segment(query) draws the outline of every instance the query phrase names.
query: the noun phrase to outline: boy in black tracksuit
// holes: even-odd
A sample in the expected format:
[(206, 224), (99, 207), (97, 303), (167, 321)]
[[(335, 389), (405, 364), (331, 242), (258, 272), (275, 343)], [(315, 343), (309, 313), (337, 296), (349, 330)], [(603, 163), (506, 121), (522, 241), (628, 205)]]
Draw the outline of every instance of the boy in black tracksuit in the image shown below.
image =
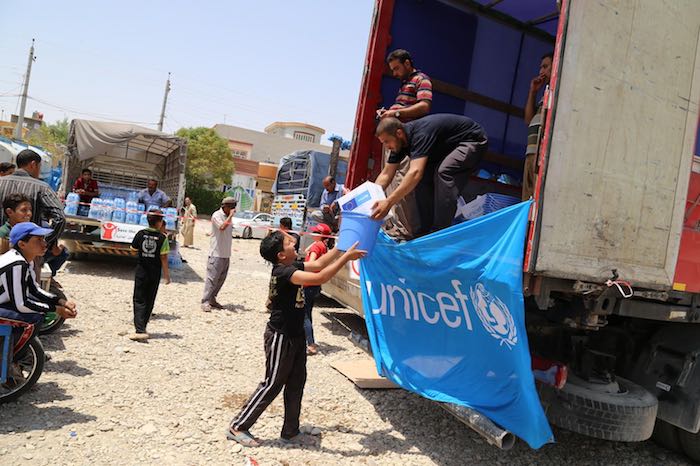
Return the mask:
[(273, 264), (269, 294), (269, 306), (271, 313), (264, 335), (264, 342), (266, 357), (266, 369), (265, 378), (229, 426), (226, 437), (246, 446), (258, 446), (258, 442), (249, 431), (254, 423), (284, 387), (285, 415), (281, 435), (282, 441), (303, 442), (299, 429), (299, 420), (303, 390), (306, 379), (306, 347), (304, 327), (305, 312), (303, 286), (318, 286), (330, 280), (347, 262), (364, 256), (364, 252), (356, 250), (354, 246), (344, 253), (334, 249), (319, 259), (306, 263), (296, 260), (295, 239), (282, 231), (276, 231), (262, 240), (260, 247), (261, 256)]
[(138, 259), (135, 276), (133, 300), (135, 333), (129, 338), (136, 341), (146, 341), (149, 337), (146, 330), (154, 305), (162, 272), (166, 284), (170, 284), (170, 278), (167, 259), (170, 250), (168, 239), (162, 231), (164, 223), (164, 218), (161, 210), (151, 210), (147, 216), (149, 228), (139, 231), (132, 241), (131, 248), (138, 250)]

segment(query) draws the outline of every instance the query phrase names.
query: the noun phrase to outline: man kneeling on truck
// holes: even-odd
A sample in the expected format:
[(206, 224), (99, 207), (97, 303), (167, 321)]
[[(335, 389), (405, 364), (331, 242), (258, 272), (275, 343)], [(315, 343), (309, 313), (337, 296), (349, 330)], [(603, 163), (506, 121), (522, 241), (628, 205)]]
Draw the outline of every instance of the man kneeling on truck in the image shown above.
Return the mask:
[(466, 185), (468, 178), (477, 167), (487, 150), (488, 142), (486, 133), (480, 125), (466, 116), (449, 114), (433, 114), (405, 124), (392, 117), (383, 119), (377, 127), (376, 136), (391, 152), (386, 164), (376, 181), (385, 190), (396, 174), (400, 162), (406, 157), (410, 158), (409, 170), (399, 186), (386, 199), (375, 203), (372, 215), (373, 219), (383, 219), (394, 205), (414, 190), (420, 218), (420, 225), (416, 236), (421, 236), (448, 227), (452, 224), (457, 206), (457, 200)]

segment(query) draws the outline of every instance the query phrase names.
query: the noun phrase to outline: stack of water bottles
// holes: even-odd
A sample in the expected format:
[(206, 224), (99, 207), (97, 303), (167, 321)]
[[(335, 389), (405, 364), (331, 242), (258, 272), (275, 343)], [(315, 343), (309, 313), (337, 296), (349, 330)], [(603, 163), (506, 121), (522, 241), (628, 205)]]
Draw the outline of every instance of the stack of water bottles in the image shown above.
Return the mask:
[(68, 215), (76, 216), (78, 213), (79, 204), (80, 200), (80, 196), (76, 193), (69, 193), (66, 199), (65, 214)]
[[(125, 223), (135, 225), (148, 226), (147, 213), (149, 211), (158, 209), (163, 211), (167, 229), (173, 231), (177, 229), (177, 208), (171, 208), (160, 209), (158, 205), (150, 205), (147, 210), (145, 205), (138, 202), (138, 193), (134, 192), (128, 192), (126, 197), (107, 197), (102, 190), (102, 197), (92, 199), (88, 215), (89, 218), (106, 222)], [(68, 195), (66, 203), (66, 214), (73, 215), (77, 214), (79, 199), (79, 195), (72, 193)], [(117, 192), (113, 189), (106, 194)]]

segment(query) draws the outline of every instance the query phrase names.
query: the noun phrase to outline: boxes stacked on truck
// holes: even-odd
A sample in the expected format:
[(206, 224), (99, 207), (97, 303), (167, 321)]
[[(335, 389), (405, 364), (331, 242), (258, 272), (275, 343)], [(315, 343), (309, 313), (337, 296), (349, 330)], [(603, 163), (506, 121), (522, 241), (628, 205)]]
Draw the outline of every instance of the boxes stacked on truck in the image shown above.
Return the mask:
[(455, 217), (454, 223), (459, 223), (473, 219), (496, 211), (513, 205), (521, 201), (519, 198), (495, 193), (488, 193), (480, 196), (468, 203), (465, 203), (462, 197), (458, 198), (458, 205)]

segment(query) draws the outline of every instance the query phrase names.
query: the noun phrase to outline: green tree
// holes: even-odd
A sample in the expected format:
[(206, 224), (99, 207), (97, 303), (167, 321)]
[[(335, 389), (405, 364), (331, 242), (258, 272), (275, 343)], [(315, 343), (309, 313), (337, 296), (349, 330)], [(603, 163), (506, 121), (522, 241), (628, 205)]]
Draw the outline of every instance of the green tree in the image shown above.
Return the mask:
[(48, 129), (50, 133), (57, 142), (64, 145), (67, 145), (68, 135), (70, 124), (69, 120), (65, 117), (63, 120), (59, 120), (52, 124), (48, 125)]
[(219, 189), (222, 185), (230, 183), (234, 168), (234, 162), (227, 141), (219, 136), (213, 129), (204, 127), (182, 128), (176, 132), (177, 136), (185, 138), (188, 142), (187, 151), (187, 157), (186, 178), (188, 186), (197, 187), (203, 187), (211, 189)]
[(51, 153), (54, 166), (64, 158), (67, 144), (69, 123), (68, 119), (64, 119), (49, 125), (43, 125), (37, 129), (32, 131), (27, 135), (26, 142), (31, 145), (38, 146)]

